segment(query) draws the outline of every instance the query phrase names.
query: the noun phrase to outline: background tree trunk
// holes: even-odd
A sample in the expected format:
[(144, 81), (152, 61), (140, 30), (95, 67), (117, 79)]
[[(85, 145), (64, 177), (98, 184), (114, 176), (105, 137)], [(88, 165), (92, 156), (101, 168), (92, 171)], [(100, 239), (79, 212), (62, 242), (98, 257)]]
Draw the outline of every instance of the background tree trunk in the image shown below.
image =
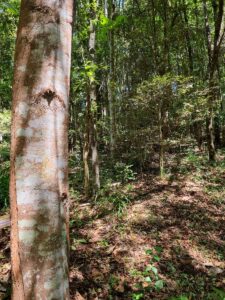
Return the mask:
[(164, 145), (163, 128), (163, 119), (162, 104), (160, 100), (158, 111), (158, 116), (159, 134), (159, 143), (160, 147), (159, 154), (159, 161), (160, 177), (163, 178), (164, 174)]
[[(89, 78), (87, 91), (86, 106), (85, 130), (84, 141), (84, 187), (86, 198), (96, 193), (100, 186), (100, 175), (98, 154), (97, 141), (97, 130), (96, 126), (97, 116), (97, 104), (96, 81), (95, 67), (96, 61), (95, 62), (96, 34), (96, 27), (94, 23), (96, 18), (96, 9), (94, 1), (90, 1), (90, 16), (89, 39), (88, 48), (89, 60), (92, 65), (92, 70), (93, 74)], [(89, 156), (91, 156), (92, 172), (92, 181), (90, 175), (89, 160)]]
[[(97, 128), (96, 124), (97, 120), (97, 104), (96, 81), (96, 75), (94, 71), (94, 80), (90, 79), (89, 86), (90, 109), (90, 124), (91, 128), (90, 132), (91, 150), (92, 170), (93, 174), (93, 193), (95, 194), (100, 187), (100, 178), (99, 161), (98, 157), (97, 138)], [(96, 12), (95, 3), (91, 1), (91, 5), (93, 6), (91, 10), (92, 18), (90, 22), (90, 26), (89, 47), (89, 55), (93, 65), (97, 64), (96, 63), (96, 27), (94, 23), (95, 20), (97, 16), (96, 17)]]
[(89, 164), (90, 148), (91, 144), (90, 137), (90, 130), (91, 132), (90, 123), (91, 105), (89, 91), (87, 91), (86, 105), (85, 118), (85, 127), (84, 140), (83, 153), (84, 173), (84, 190), (85, 196), (87, 199), (90, 195), (91, 197), (91, 186), (90, 171)]
[[(110, 31), (109, 29), (109, 65), (108, 86), (108, 92), (109, 112), (109, 122), (110, 148), (111, 158), (113, 159), (114, 155), (115, 145), (115, 93), (114, 89), (115, 81), (115, 61), (114, 63), (115, 55), (114, 30), (112, 28)], [(108, 5), (108, 11), (110, 20), (114, 20), (115, 10), (115, 6), (113, 0), (109, 0)]]
[(205, 21), (205, 29), (206, 43), (208, 51), (208, 71), (207, 69), (209, 85), (208, 102), (208, 107), (209, 111), (206, 122), (207, 126), (206, 131), (207, 135), (207, 139), (209, 159), (212, 162), (216, 160), (216, 153), (214, 131), (214, 107), (217, 96), (216, 87), (217, 80), (216, 75), (216, 70), (218, 67), (218, 62), (220, 49), (222, 41), (224, 37), (225, 29), (222, 25), (223, 21), (224, 9), (224, 0), (219, 0), (217, 6), (215, 1), (213, 1), (214, 21), (214, 36), (212, 44), (211, 32), (209, 24), (209, 20), (206, 0), (203, 0), (202, 2)]
[(67, 138), (68, 122), (68, 106), (70, 75), (72, 16), (72, 0), (59, 1), (52, 1), (22, 0), (16, 48), (13, 91), (13, 115), (11, 153), (11, 180), (10, 184), (11, 206), (11, 256), (12, 262), (13, 300), (50, 299), (69, 299), (68, 276), (68, 259), (67, 255), (68, 245), (68, 210), (67, 162), (68, 144)]

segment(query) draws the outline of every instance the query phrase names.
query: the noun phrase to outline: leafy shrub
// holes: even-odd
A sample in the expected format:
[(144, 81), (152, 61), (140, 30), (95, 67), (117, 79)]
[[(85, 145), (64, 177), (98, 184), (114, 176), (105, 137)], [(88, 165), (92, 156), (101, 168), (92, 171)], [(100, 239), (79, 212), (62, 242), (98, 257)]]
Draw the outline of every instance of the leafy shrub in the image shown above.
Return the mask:
[(0, 164), (0, 201), (0, 210), (3, 209), (7, 208), (9, 204), (9, 178), (10, 162), (8, 161), (5, 162)]
[(137, 281), (136, 287), (140, 288), (139, 289), (137, 293), (133, 293), (132, 295), (132, 299), (142, 299), (143, 296), (146, 291), (161, 291), (164, 287), (164, 282), (161, 278), (159, 274), (159, 269), (158, 271), (157, 263), (161, 260), (161, 256), (163, 249), (161, 246), (157, 246), (153, 248), (155, 249), (148, 249), (144, 252), (149, 256), (149, 264), (145, 266), (145, 268), (141, 270), (134, 269), (130, 271), (130, 275), (135, 278), (136, 283)]
[(10, 153), (9, 144), (6, 142), (2, 142), (0, 145), (0, 163), (5, 161), (9, 161), (10, 159)]
[(108, 184), (102, 188), (98, 193), (96, 199), (97, 199), (97, 203), (102, 209), (107, 208), (105, 209), (113, 211), (115, 212), (120, 216), (123, 214), (127, 207), (130, 202), (130, 198), (129, 194), (125, 191), (124, 191), (119, 187), (115, 187), (110, 184)]
[(132, 169), (132, 165), (128, 165), (124, 163), (120, 162), (117, 162), (115, 165), (114, 169), (115, 179), (116, 180), (121, 182), (124, 183), (134, 180), (135, 180), (136, 176), (136, 174)]
[[(207, 295), (206, 295), (204, 299), (211, 300), (225, 300), (225, 291), (217, 288), (213, 288), (212, 292), (211, 292)], [(188, 300), (193, 298), (191, 296), (189, 299), (189, 297), (182, 295), (180, 295), (182, 296), (172, 297), (168, 300)]]
[(213, 288), (213, 291), (209, 294), (208, 299), (211, 300), (225, 300), (225, 291), (217, 288)]

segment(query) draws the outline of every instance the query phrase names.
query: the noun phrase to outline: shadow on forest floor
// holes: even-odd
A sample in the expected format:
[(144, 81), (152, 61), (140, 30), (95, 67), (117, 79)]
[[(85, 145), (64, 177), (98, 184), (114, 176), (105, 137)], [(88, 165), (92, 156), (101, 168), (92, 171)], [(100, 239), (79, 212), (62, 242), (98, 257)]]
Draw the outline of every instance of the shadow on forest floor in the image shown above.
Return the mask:
[(225, 265), (224, 261), (225, 245), (224, 202), (218, 205), (200, 182), (194, 180), (192, 176), (178, 176), (173, 180), (163, 180), (147, 175), (135, 182), (133, 192), (136, 196), (122, 217), (112, 214), (108, 215), (100, 214), (95, 208), (90, 205), (85, 206), (77, 204), (74, 209), (79, 217), (79, 224), (72, 225), (72, 236), (73, 240), (71, 256), (71, 292), (74, 299), (169, 299), (173, 296), (186, 295), (188, 299), (218, 299), (210, 293), (215, 287), (223, 290), (225, 283)]
[[(152, 299), (221, 300), (225, 296), (217, 297), (215, 288), (223, 290), (225, 283), (225, 265), (224, 261), (225, 251), (225, 205), (225, 195), (224, 191), (225, 181), (223, 169), (219, 175), (214, 169), (200, 170), (195, 168), (192, 172), (180, 173), (162, 180), (156, 176), (143, 174), (133, 184), (133, 190), (129, 192), (133, 199), (127, 206), (123, 214), (119, 215), (109, 210), (102, 210), (101, 206), (74, 200), (71, 212), (71, 244), (70, 267), (70, 282), (71, 300), (93, 300), (120, 299), (125, 300)], [(6, 283), (9, 279), (9, 235), (7, 229), (0, 241), (1, 257), (0, 281)], [(181, 295), (186, 295), (187, 298), (177, 298)]]

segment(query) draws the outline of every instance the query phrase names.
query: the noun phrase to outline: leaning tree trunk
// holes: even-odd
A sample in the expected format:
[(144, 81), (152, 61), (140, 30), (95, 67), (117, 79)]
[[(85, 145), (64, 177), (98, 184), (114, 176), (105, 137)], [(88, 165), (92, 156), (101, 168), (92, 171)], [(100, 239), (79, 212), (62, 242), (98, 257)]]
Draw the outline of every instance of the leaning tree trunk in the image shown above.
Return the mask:
[(51, 299), (60, 300), (69, 299), (68, 278), (68, 260), (67, 256), (68, 236), (68, 222), (67, 151), (68, 103), (70, 75), (72, 17), (72, 0), (22, 0), (19, 26), (16, 46), (15, 67), (13, 90), (13, 115), (11, 153), (11, 180), (10, 185), (11, 207), (11, 256), (12, 262), (13, 300)]

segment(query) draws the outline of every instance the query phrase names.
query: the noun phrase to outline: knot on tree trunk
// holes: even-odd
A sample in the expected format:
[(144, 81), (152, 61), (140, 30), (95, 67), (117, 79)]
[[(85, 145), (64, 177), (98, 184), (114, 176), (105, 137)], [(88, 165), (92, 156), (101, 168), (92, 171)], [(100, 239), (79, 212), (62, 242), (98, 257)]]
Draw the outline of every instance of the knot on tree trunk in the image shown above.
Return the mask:
[(60, 103), (63, 108), (65, 108), (66, 107), (64, 102), (62, 98), (52, 89), (46, 89), (44, 90), (43, 90), (37, 94), (33, 96), (33, 103), (37, 104), (41, 102), (42, 99), (45, 99), (47, 101), (48, 105), (49, 108), (51, 104), (54, 101), (56, 101)]

